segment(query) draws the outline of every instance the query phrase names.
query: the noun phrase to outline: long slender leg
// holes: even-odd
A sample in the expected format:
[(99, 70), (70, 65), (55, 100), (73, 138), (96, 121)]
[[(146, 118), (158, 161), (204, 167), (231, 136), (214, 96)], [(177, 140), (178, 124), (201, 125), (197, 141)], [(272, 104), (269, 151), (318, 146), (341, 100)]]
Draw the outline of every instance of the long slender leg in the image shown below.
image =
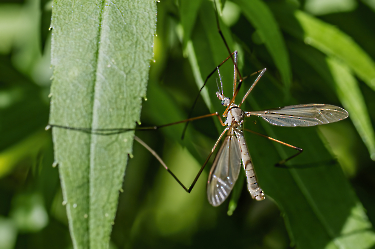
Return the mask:
[(219, 114), (216, 112), (217, 113), (213, 113), (200, 116), (191, 118), (184, 120), (171, 123), (158, 126), (145, 127), (127, 128), (120, 128), (98, 129), (85, 128), (75, 127), (71, 127), (53, 124), (50, 124), (46, 126), (46, 130), (47, 130), (54, 127), (56, 128), (60, 128), (70, 130), (78, 131), (90, 134), (97, 135), (112, 135), (124, 133), (129, 131), (140, 130), (155, 130), (173, 125), (192, 121), (209, 117), (216, 116), (219, 120), (222, 126), (225, 126)]
[(172, 176), (180, 185), (183, 189), (189, 193), (189, 191), (183, 184), (167, 166), (164, 162), (155, 151), (148, 146), (145, 142), (136, 136), (134, 136), (134, 140), (136, 141), (148, 150), (162, 165), (167, 171), (168, 173), (172, 175)]
[(271, 137), (264, 135), (260, 133), (258, 133), (254, 131), (244, 128), (245, 131), (250, 132), (257, 135), (264, 137), (270, 140), (281, 144), (285, 146), (289, 147), (298, 151), (297, 153), (291, 156), (286, 159), (282, 160), (276, 164), (276, 166), (280, 166), (285, 164), (288, 161), (297, 156), (303, 152), (303, 149), (289, 144)]
[[(227, 49), (227, 50), (230, 54), (230, 56), (234, 64), (235, 70), (237, 72), (239, 79), (238, 85), (235, 91), (234, 92), (233, 96), (227, 109), (225, 110), (223, 115), (226, 116), (227, 113), (229, 108), (234, 102), (237, 95), (241, 87), (243, 80), (243, 79), (237, 65), (236, 59), (234, 57), (224, 36), (220, 27), (220, 25), (218, 13), (217, 9), (216, 0), (214, 0), (214, 6), (216, 19), (218, 31)], [(237, 75), (234, 76), (237, 77)]]
[(265, 72), (266, 70), (266, 68), (265, 68), (255, 73), (259, 73), (259, 74), (256, 79), (247, 92), (244, 96), (240, 104), (239, 103), (239, 108), (242, 105), (250, 93), (258, 82)]
[(235, 60), (232, 55), (234, 55), (233, 54), (230, 49), (228, 43), (227, 43), (225, 38), (221, 30), (220, 26), (218, 13), (217, 9), (216, 0), (214, 0), (214, 6), (216, 19), (218, 31), (227, 49), (229, 54), (230, 54), (230, 58), (231, 58), (234, 64), (236, 70), (240, 79), (239, 87), (243, 80), (241, 75), (238, 69), (237, 64)]
[(240, 79), (237, 87), (233, 94), (233, 96), (228, 107), (224, 112), (223, 115), (226, 116), (230, 105), (234, 103), (236, 97), (242, 84), (243, 79), (240, 73), (237, 64), (236, 53), (234, 57), (232, 52), (231, 54), (231, 51), (227, 42), (221, 30), (220, 25), (218, 13), (217, 9), (216, 0), (214, 0), (214, 8), (215, 12), (216, 20), (218, 31), (229, 53), (234, 65), (235, 71), (235, 80), (236, 82), (237, 74)]
[[(291, 156), (286, 159), (282, 160), (276, 164), (275, 165), (276, 167), (287, 168), (291, 168), (291, 166), (289, 166), (285, 165), (286, 162), (297, 156), (303, 152), (303, 149), (286, 143), (268, 136), (252, 131), (253, 130), (243, 129), (245, 130), (252, 133), (266, 138), (272, 141), (274, 141), (291, 148), (298, 150), (299, 151), (295, 154)], [(303, 168), (307, 168), (316, 167), (318, 163), (319, 164), (330, 165), (334, 165), (338, 163), (336, 159), (327, 159), (329, 160), (319, 161), (320, 162), (316, 163), (317, 162), (311, 163), (300, 165), (293, 165), (293, 167), (296, 167), (300, 169)]]
[[(266, 70), (266, 68), (263, 69), (258, 71), (250, 75), (251, 76), (255, 74), (260, 73), (257, 78), (252, 85), (245, 95), (238, 107), (240, 107), (243, 103), (252, 90), (258, 82), (259, 80), (262, 76)], [(228, 112), (238, 93), (240, 88), (240, 84), (243, 82), (241, 81), (236, 89), (236, 90), (233, 95), (233, 97), (230, 102), (228, 106), (225, 111), (224, 110), (223, 116), (226, 117)], [(244, 79), (248, 77), (246, 75), (246, 77)]]
[(203, 171), (211, 156), (215, 150), (218, 144), (224, 135), (229, 129), (228, 127), (224, 129), (224, 130), (221, 134), (211, 150), (211, 151), (201, 168), (198, 173), (193, 182), (190, 186), (188, 190), (188, 192), (189, 194), (195, 185), (199, 177)]
[(234, 64), (235, 62), (234, 69), (234, 74), (233, 89), (233, 97), (234, 95), (236, 90), (237, 78), (237, 54), (238, 54), (236, 50), (234, 53)]
[(224, 94), (223, 91), (223, 84), (219, 68), (217, 68), (217, 71), (219, 76), (220, 86), (219, 91), (223, 97)]
[(144, 142), (139, 138), (136, 136), (134, 136), (134, 139), (149, 151), (162, 165), (167, 171), (178, 183), (186, 192), (190, 193), (195, 185), (200, 176), (208, 162), (211, 156), (215, 150), (218, 144), (222, 138), (229, 128), (226, 128), (221, 134), (211, 150), (211, 151), (198, 173), (189, 187), (188, 189), (177, 177), (167, 166), (164, 162), (153, 149), (152, 149)]
[[(227, 60), (231, 58), (234, 53), (236, 53), (236, 51), (235, 51), (232, 53), (223, 61), (213, 70), (210, 73), (206, 78), (203, 85), (200, 89), (198, 94), (195, 99), (188, 115), (188, 119), (191, 118), (194, 108), (200, 96), (200, 94), (203, 89), (207, 83), (209, 78), (224, 64)], [(182, 134), (181, 139), (184, 139), (185, 132), (186, 132), (189, 121), (187, 121), (183, 130)]]
[[(207, 77), (203, 85), (199, 91), (199, 93), (195, 100), (189, 113), (188, 118), (190, 118), (192, 114), (194, 108), (200, 95), (200, 93), (206, 84), (208, 80), (216, 70), (217, 69), (226, 62), (229, 58), (233, 61), (235, 70), (235, 83), (237, 78), (237, 74), (240, 79), (237, 88), (235, 88), (236, 84), (234, 86), (234, 93), (229, 106), (234, 102), (237, 95), (241, 86), (243, 79), (239, 71), (237, 64), (237, 51), (233, 52), (232, 53), (227, 42), (221, 30), (220, 26), (218, 13), (217, 9), (216, 0), (214, 0), (214, 9), (218, 31), (230, 55), (222, 62), (218, 65), (216, 69), (211, 72)], [(189, 122), (188, 121), (185, 125), (181, 138), (183, 139)], [(224, 111), (224, 116), (228, 113), (228, 108)]]

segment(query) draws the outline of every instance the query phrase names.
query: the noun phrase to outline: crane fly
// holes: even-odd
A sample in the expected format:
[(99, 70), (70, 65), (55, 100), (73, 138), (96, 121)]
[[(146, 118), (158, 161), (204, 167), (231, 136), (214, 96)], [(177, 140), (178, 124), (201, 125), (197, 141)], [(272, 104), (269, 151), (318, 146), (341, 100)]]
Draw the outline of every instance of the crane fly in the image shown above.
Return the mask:
[[(207, 186), (207, 194), (209, 202), (214, 206), (219, 206), (229, 195), (239, 175), (241, 166), (241, 160), (244, 169), (247, 181), (247, 188), (252, 198), (259, 201), (264, 200), (265, 196), (263, 191), (259, 186), (258, 182), (249, 152), (246, 143), (243, 132), (246, 131), (253, 132), (243, 127), (245, 117), (256, 116), (260, 117), (272, 125), (289, 127), (308, 126), (315, 126), (339, 121), (348, 117), (347, 111), (340, 107), (326, 104), (309, 104), (285, 106), (281, 108), (268, 110), (248, 112), (244, 111), (240, 108), (261, 77), (265, 73), (266, 69), (261, 70), (257, 78), (244, 96), (239, 105), (235, 104), (234, 100), (238, 92), (236, 86), (237, 78), (237, 51), (233, 53), (234, 61), (234, 70), (233, 95), (232, 100), (224, 95), (223, 86), (220, 75), (219, 68), (217, 68), (221, 86), (216, 94), (223, 106), (227, 107), (223, 115), (226, 119), (222, 125), (226, 127), (219, 137), (213, 149), (214, 150), (221, 138), (226, 134), (225, 138), (217, 154), (210, 171)], [(296, 154), (282, 161), (282, 164), (301, 153), (302, 149), (275, 139), (257, 133), (257, 134), (284, 145), (292, 148), (298, 150)]]
[[(336, 122), (344, 119), (348, 117), (348, 112), (344, 109), (337, 106), (326, 104), (306, 104), (286, 106), (281, 108), (259, 111), (253, 111), (249, 112), (241, 110), (241, 106), (265, 72), (265, 68), (257, 72), (258, 76), (248, 90), (239, 104), (235, 104), (235, 100), (244, 79), (241, 75), (237, 65), (237, 51), (232, 53), (221, 31), (215, 1), (214, 2), (216, 19), (217, 23), (218, 31), (230, 55), (223, 61), (208, 75), (195, 100), (191, 109), (188, 119), (158, 126), (129, 128), (96, 129), (72, 127), (55, 124), (49, 124), (46, 129), (53, 127), (83, 132), (96, 135), (111, 135), (123, 133), (136, 130), (155, 130), (173, 125), (185, 123), (182, 137), (184, 137), (188, 122), (215, 116), (219, 119), (221, 125), (225, 128), (220, 135), (190, 186), (186, 187), (174, 174), (157, 154), (157, 153), (138, 137), (134, 135), (134, 139), (149, 151), (162, 165), (186, 192), (190, 193), (204, 169), (219, 143), (224, 138), (223, 142), (217, 153), (210, 171), (207, 183), (207, 195), (209, 203), (214, 206), (218, 206), (226, 200), (232, 190), (235, 183), (239, 176), (241, 164), (244, 168), (247, 181), (247, 188), (252, 198), (256, 200), (260, 201), (265, 199), (265, 194), (258, 184), (258, 182), (244, 136), (244, 131), (251, 132), (273, 141), (294, 149), (299, 152), (279, 162), (278, 164), (283, 164), (301, 153), (302, 149), (262, 134), (244, 128), (244, 118), (252, 116), (260, 117), (269, 123), (276, 126), (295, 127), (303, 127), (321, 125)], [(224, 123), (221, 117), (217, 112), (196, 117), (191, 117), (192, 111), (202, 90), (210, 77), (217, 71), (220, 81), (216, 95), (226, 109), (222, 115), (225, 119)], [(233, 94), (231, 99), (224, 95), (223, 86), (219, 69), (229, 59), (233, 60), (234, 68)]]
[[(215, 143), (210, 153), (189, 188), (188, 188), (178, 179), (157, 154), (145, 143), (135, 135), (135, 140), (151, 152), (162, 165), (183, 188), (186, 192), (190, 193), (213, 153), (224, 136), (225, 138), (214, 160), (207, 182), (207, 195), (209, 203), (214, 206), (218, 206), (226, 200), (230, 193), (239, 175), (240, 169), (242, 164), (245, 171), (247, 182), (247, 188), (252, 198), (259, 201), (264, 200), (265, 196), (263, 190), (259, 187), (258, 182), (249, 152), (246, 143), (243, 132), (248, 131), (267, 138), (273, 141), (297, 150), (299, 151), (290, 157), (278, 163), (282, 164), (301, 153), (302, 149), (278, 140), (252, 131), (244, 128), (244, 117), (257, 116), (262, 118), (269, 123), (276, 126), (295, 127), (301, 127), (321, 125), (336, 122), (344, 119), (348, 117), (347, 111), (340, 107), (327, 104), (307, 104), (286, 106), (281, 108), (259, 111), (246, 112), (240, 108), (248, 96), (265, 72), (266, 69), (259, 71), (259, 75), (246, 93), (242, 100), (238, 105), (233, 102), (238, 93), (237, 80), (237, 51), (231, 54), (234, 58), (234, 70), (233, 95), (232, 99), (225, 96), (223, 90), (223, 85), (219, 70), (220, 64), (216, 69), (219, 75), (221, 85), (216, 95), (226, 109), (223, 114), (225, 121), (223, 121), (218, 113), (209, 114), (159, 126), (130, 128), (99, 129), (79, 128), (51, 124), (47, 127), (53, 127), (79, 131), (91, 134), (102, 135), (113, 135), (135, 130), (155, 130), (177, 124), (185, 123), (196, 120), (209, 117), (217, 116), (221, 124), (225, 128)], [(229, 56), (224, 62), (230, 58)]]

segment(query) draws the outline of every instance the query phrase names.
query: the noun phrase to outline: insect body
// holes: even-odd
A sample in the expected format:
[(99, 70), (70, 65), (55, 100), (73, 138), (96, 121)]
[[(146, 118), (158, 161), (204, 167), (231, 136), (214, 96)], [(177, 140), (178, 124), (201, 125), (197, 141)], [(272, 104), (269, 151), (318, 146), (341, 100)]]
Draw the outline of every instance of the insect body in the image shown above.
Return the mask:
[[(219, 150), (213, 163), (208, 179), (207, 190), (208, 200), (213, 206), (217, 206), (224, 202), (229, 195), (239, 175), (241, 164), (241, 160), (245, 171), (247, 182), (247, 188), (252, 198), (259, 201), (264, 200), (265, 196), (263, 190), (259, 187), (258, 182), (244, 136), (244, 130), (253, 132), (244, 128), (244, 117), (256, 116), (260, 117), (271, 124), (277, 126), (295, 127), (300, 126), (313, 126), (326, 124), (339, 121), (348, 117), (347, 111), (340, 107), (326, 104), (307, 104), (286, 106), (281, 108), (261, 111), (245, 112), (240, 108), (266, 70), (266, 69), (259, 71), (259, 75), (244, 96), (239, 105), (235, 104), (234, 101), (238, 93), (237, 80), (237, 51), (232, 53), (234, 61), (234, 70), (233, 93), (232, 100), (224, 96), (222, 83), (219, 68), (217, 68), (220, 81), (220, 86), (219, 90), (216, 94), (223, 106), (227, 107), (222, 116), (226, 118), (225, 123), (221, 121), (222, 125), (226, 127), (219, 137), (211, 152), (212, 153), (223, 136), (226, 134), (224, 141)], [(280, 162), (282, 164), (301, 153), (302, 149), (270, 137), (257, 133), (257, 134), (294, 149), (299, 150), (296, 154)]]
[[(223, 133), (227, 132), (227, 135), (215, 159), (209, 175), (207, 189), (208, 201), (214, 206), (218, 206), (227, 198), (233, 187), (239, 175), (241, 164), (241, 159), (246, 174), (247, 182), (247, 187), (253, 199), (260, 200), (265, 199), (263, 191), (258, 185), (256, 176), (244, 137), (243, 133), (244, 111), (234, 104), (230, 104), (225, 123), (227, 126)], [(230, 101), (220, 93), (218, 91), (217, 95), (222, 101), (223, 105), (229, 105)]]
[[(342, 108), (336, 106), (325, 104), (307, 104), (287, 106), (280, 108), (268, 110), (247, 112), (242, 110), (241, 106), (267, 69), (260, 70), (256, 79), (248, 90), (239, 104), (235, 104), (235, 99), (238, 93), (244, 78), (242, 78), (237, 66), (237, 52), (231, 52), (220, 29), (217, 13), (215, 10), (217, 25), (220, 34), (228, 51), (229, 56), (214, 69), (207, 77), (199, 92), (200, 93), (210, 77), (217, 71), (220, 79), (221, 86), (216, 94), (218, 98), (226, 108), (222, 116), (226, 119), (223, 121), (217, 112), (195, 117), (191, 117), (191, 111), (188, 119), (158, 126), (129, 128), (96, 129), (88, 128), (72, 127), (56, 124), (49, 124), (49, 127), (61, 128), (98, 135), (113, 135), (136, 130), (154, 130), (178, 124), (186, 123), (183, 133), (184, 135), (188, 123), (200, 119), (217, 116), (221, 124), (225, 128), (217, 140), (195, 178), (188, 188), (176, 177), (159, 156), (146, 144), (141, 139), (136, 136), (133, 138), (154, 155), (161, 164), (186, 192), (190, 193), (222, 138), (225, 136), (224, 140), (215, 158), (209, 174), (207, 188), (208, 202), (214, 206), (218, 206), (226, 200), (232, 190), (239, 174), (242, 163), (245, 171), (247, 182), (247, 188), (252, 198), (259, 201), (265, 199), (265, 195), (259, 185), (243, 133), (245, 131), (253, 132), (270, 140), (297, 150), (297, 153), (278, 163), (282, 164), (301, 153), (302, 149), (270, 137), (252, 131), (244, 128), (244, 117), (257, 116), (262, 118), (269, 123), (273, 125), (290, 127), (303, 126), (315, 126), (339, 121), (348, 117), (347, 111)], [(222, 84), (219, 68), (229, 59), (233, 60), (234, 68), (233, 94), (232, 99), (225, 97)], [(199, 94), (193, 104), (192, 111), (197, 101)]]

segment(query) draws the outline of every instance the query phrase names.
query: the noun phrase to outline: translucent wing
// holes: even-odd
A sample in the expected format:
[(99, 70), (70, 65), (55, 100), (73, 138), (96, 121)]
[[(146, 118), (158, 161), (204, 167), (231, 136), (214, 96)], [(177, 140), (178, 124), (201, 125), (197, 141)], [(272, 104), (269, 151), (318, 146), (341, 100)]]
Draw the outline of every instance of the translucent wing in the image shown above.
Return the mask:
[(326, 124), (339, 121), (344, 119), (349, 116), (348, 112), (344, 109), (340, 107), (332, 105), (326, 104), (307, 104), (303, 105), (296, 105), (281, 107), (283, 108), (269, 110), (252, 112), (246, 112), (247, 116), (254, 115), (262, 117), (265, 120), (273, 125), (280, 126), (288, 126), (292, 127), (299, 126), (312, 126)]
[(240, 171), (241, 165), (241, 153), (238, 142), (234, 135), (228, 135), (225, 139), (221, 147), (216, 156), (211, 169), (208, 180), (207, 189), (207, 194), (209, 203), (214, 206), (219, 206), (223, 202), (224, 202), (229, 195), (238, 177)]

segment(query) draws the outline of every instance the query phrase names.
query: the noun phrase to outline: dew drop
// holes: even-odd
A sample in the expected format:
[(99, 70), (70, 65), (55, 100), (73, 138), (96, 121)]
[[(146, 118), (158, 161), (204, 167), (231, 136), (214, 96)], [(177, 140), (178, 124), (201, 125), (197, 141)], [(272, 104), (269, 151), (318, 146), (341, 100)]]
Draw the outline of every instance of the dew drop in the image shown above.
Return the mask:
[(54, 168), (58, 166), (58, 162), (56, 161), (54, 161), (52, 165), (53, 169)]
[(75, 202), (73, 205), (73, 208), (77, 208), (77, 204)]
[(62, 203), (63, 206), (64, 204), (64, 207), (67, 203), (67, 201), (65, 199)]

